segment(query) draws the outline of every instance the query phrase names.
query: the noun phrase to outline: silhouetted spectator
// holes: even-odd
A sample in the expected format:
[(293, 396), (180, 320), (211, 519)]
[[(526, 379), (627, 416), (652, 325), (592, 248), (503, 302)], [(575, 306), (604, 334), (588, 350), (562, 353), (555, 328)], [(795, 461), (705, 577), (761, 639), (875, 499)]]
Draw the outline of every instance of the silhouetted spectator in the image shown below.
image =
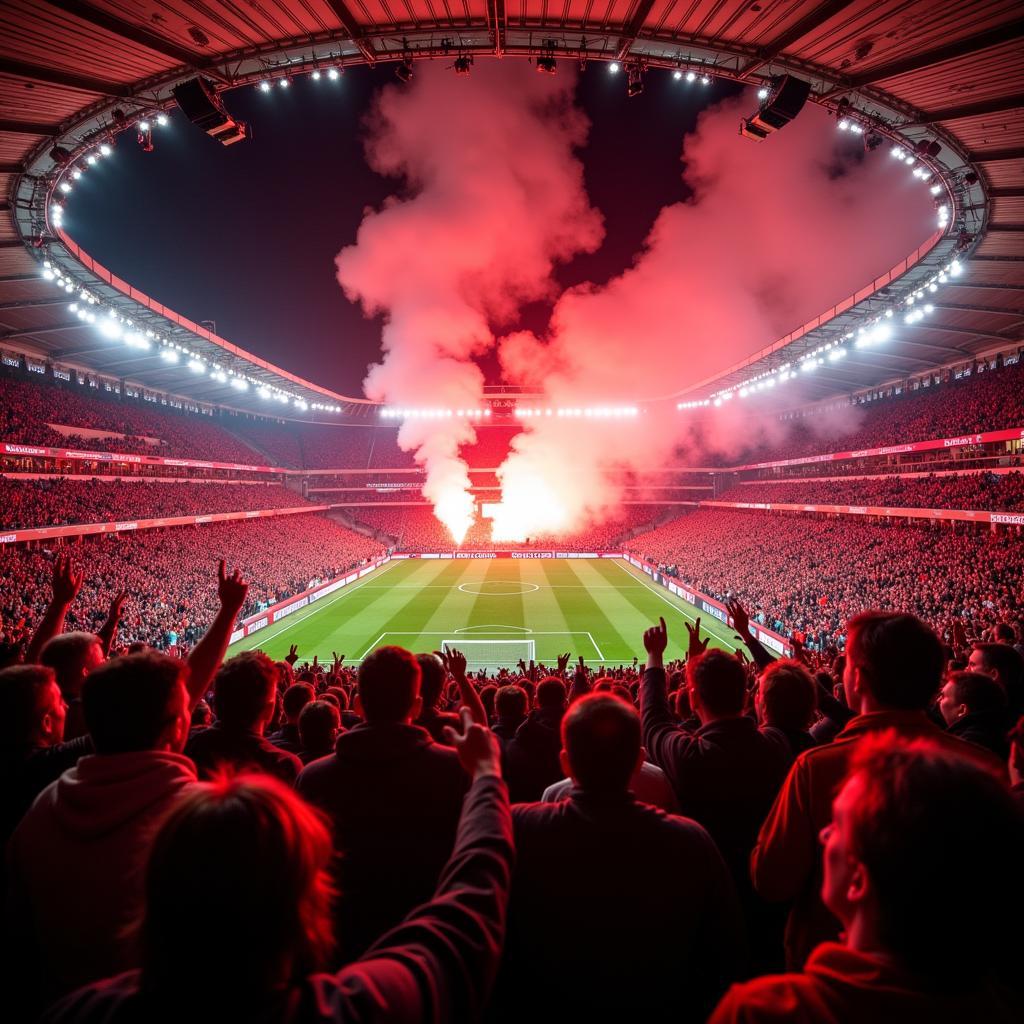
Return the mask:
[[(824, 871), (821, 897), (843, 928), (843, 942), (824, 942), (813, 951), (802, 973), (763, 977), (733, 987), (712, 1016), (710, 1024), (765, 1024), (785, 1021), (800, 1024), (842, 1024), (864, 1021), (947, 1024), (969, 1021), (1006, 1024), (1024, 1019), (1024, 1000), (1000, 984), (999, 973), (1008, 967), (1018, 983), (1022, 949), (1020, 865), (1024, 860), (1024, 812), (992, 774), (959, 756), (954, 747), (929, 740), (899, 741), (895, 733), (876, 733), (858, 744), (849, 775), (833, 802), (831, 821), (822, 831)], [(970, 895), (941, 896), (947, 889), (951, 870), (970, 883)]]
[(305, 706), (316, 698), (315, 688), (309, 683), (294, 683), (285, 690), (282, 701), (283, 722), (280, 729), (268, 736), (270, 742), (284, 750), (298, 755), (303, 747), (299, 734), (298, 724), (300, 713)]
[(505, 748), (505, 765), (510, 797), (513, 803), (536, 801), (540, 799), (546, 787), (560, 780), (563, 776), (559, 761), (561, 721), (566, 709), (566, 688), (563, 680), (548, 676), (537, 685), (535, 706)]
[(297, 791), (328, 814), (332, 822), (341, 896), (337, 912), (344, 960), (358, 956), (385, 931), (399, 922), (414, 906), (428, 898), (452, 849), (461, 804), (468, 782), (454, 749), (434, 742), (427, 731), (410, 723), (419, 711), (420, 665), (412, 654), (398, 647), (380, 647), (362, 661), (359, 669), (357, 702), (366, 720), (338, 736), (334, 754), (304, 767), (297, 783)]
[(339, 711), (336, 705), (328, 701), (320, 699), (306, 704), (299, 715), (298, 727), (301, 744), (299, 756), (304, 765), (333, 753), (337, 737), (341, 728)]
[(804, 665), (793, 659), (780, 659), (770, 663), (759, 676), (755, 704), (762, 732), (770, 738), (777, 740), (788, 753), (790, 762), (803, 751), (815, 745), (815, 740), (809, 731), (815, 717), (818, 684)]
[(214, 708), (217, 717), (214, 726), (191, 736), (184, 751), (192, 758), (202, 777), (207, 778), (222, 768), (262, 770), (289, 783), (293, 783), (302, 766), (297, 756), (270, 743), (263, 735), (265, 727), (275, 712), (277, 668), (267, 656), (257, 651), (247, 651), (235, 656), (223, 664), (216, 674), (214, 685)]

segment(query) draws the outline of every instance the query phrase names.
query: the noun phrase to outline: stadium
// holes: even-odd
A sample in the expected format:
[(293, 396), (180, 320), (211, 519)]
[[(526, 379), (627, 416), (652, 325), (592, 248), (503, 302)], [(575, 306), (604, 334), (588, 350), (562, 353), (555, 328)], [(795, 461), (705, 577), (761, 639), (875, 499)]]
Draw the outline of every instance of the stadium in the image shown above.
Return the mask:
[[(620, 1), (591, 5), (253, 0), (13, 0), (0, 6), (0, 707), (4, 735), (5, 972), (13, 1020), (497, 1021), (523, 1017), (709, 1021), (1021, 1020), (1024, 727), (1024, 20), (1009, 2)], [(978, 891), (950, 907), (957, 871)]]

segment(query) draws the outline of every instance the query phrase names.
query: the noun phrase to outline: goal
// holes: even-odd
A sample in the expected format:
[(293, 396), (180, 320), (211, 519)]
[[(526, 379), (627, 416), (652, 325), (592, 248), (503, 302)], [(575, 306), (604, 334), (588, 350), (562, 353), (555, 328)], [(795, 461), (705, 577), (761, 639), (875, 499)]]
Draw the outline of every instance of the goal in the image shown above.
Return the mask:
[(467, 659), (467, 668), (471, 670), (503, 667), (514, 668), (520, 660), (529, 661), (535, 659), (535, 641), (531, 639), (497, 640), (473, 640), (453, 639), (442, 641), (442, 650), (446, 653), (453, 649), (461, 651)]

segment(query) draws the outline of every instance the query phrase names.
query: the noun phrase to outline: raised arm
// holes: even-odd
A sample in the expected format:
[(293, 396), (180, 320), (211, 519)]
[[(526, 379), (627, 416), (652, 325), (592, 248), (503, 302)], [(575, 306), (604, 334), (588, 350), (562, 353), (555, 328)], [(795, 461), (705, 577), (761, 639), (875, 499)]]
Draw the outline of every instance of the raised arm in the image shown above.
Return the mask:
[(220, 560), (218, 567), (218, 594), (221, 606), (216, 616), (204, 635), (189, 655), (188, 662), (190, 672), (188, 687), (191, 711), (207, 691), (225, 655), (236, 620), (245, 600), (248, 586), (237, 569), (228, 576), (224, 560)]
[(726, 601), (726, 607), (733, 620), (734, 627), (750, 653), (751, 657), (758, 669), (762, 670), (775, 659), (766, 649), (751, 633), (749, 627), (749, 615), (740, 601), (736, 597)]
[(468, 709), (473, 722), (487, 728), (489, 724), (487, 713), (476, 689), (469, 680), (466, 673), (467, 659), (463, 653), (454, 649), (450, 649), (446, 656), (442, 654), (441, 656), (459, 690), (461, 705)]
[[(663, 769), (675, 784), (677, 768), (693, 742), (692, 736), (680, 728), (669, 706), (664, 656), (668, 641), (667, 629), (664, 619), (660, 617), (658, 626), (651, 627), (644, 633), (643, 642), (648, 654), (646, 668), (641, 686), (641, 719), (644, 745), (654, 763)], [(691, 639), (696, 631), (691, 629)]]
[(500, 958), (513, 857), (511, 820), (506, 787), (501, 778), (500, 747), (492, 732), (472, 722), (468, 708), (461, 709), (462, 732), (446, 727), (446, 735), (473, 781), (465, 797), (454, 849), (442, 874), (433, 899), (409, 915), (403, 923), (381, 938), (360, 960), (340, 971), (334, 1017), (338, 1021), (438, 1024), (478, 1019), (494, 980)]
[(108, 656), (116, 638), (119, 624), (124, 604), (128, 597), (127, 593), (122, 591), (115, 596), (109, 607), (108, 616), (103, 625), (97, 633), (104, 655)]
[(51, 600), (30, 642), (25, 654), (25, 660), (29, 663), (37, 662), (41, 651), (48, 641), (62, 632), (69, 607), (81, 589), (84, 577), (83, 572), (76, 567), (69, 555), (61, 553), (57, 556), (53, 567)]
[(580, 655), (570, 688), (569, 695), (569, 704), (588, 694), (591, 688), (587, 673), (584, 657)]

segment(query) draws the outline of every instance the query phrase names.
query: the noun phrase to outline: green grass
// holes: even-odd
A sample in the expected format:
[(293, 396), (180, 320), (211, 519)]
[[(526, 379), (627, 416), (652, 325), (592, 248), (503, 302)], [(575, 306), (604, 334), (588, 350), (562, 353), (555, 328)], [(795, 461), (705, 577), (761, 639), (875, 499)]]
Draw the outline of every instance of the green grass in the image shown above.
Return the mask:
[[(443, 641), (533, 638), (538, 661), (553, 663), (559, 653), (571, 652), (574, 660), (581, 654), (589, 664), (627, 665), (635, 655), (643, 661), (642, 632), (662, 615), (669, 629), (669, 657), (682, 657), (688, 639), (683, 621), (693, 622), (700, 612), (620, 559), (567, 559), (419, 560), (397, 560), (319, 602), (234, 644), (229, 653), (258, 648), (277, 660), (295, 643), (301, 660), (311, 660), (314, 654), (329, 664), (332, 651), (346, 655), (346, 663), (358, 662), (377, 647), (393, 643), (419, 653), (439, 649)], [(710, 616), (702, 615), (701, 635), (711, 637), (711, 646), (733, 650), (737, 642), (733, 630)]]

